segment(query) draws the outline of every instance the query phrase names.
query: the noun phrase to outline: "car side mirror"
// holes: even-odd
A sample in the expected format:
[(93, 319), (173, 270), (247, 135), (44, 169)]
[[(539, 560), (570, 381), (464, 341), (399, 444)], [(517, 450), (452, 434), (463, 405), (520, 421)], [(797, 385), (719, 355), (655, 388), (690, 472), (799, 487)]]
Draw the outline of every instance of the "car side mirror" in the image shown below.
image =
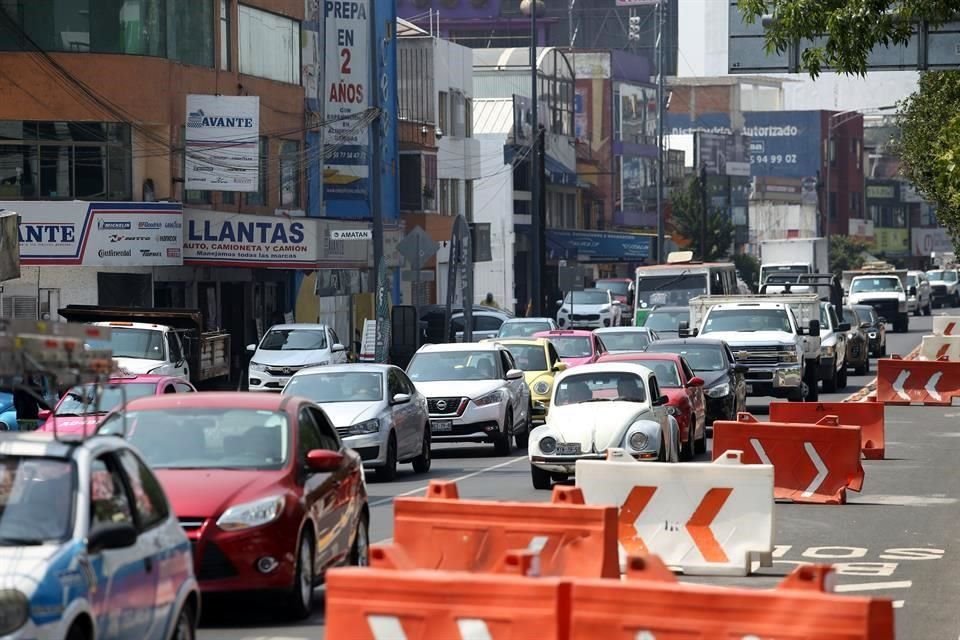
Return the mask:
[(909, 295), (914, 296), (918, 295), (917, 294), (917, 287), (915, 286), (911, 286), (909, 290)]
[(246, 347), (246, 351), (250, 353), (254, 353), (256, 351), (257, 345), (255, 344), (248, 344)]
[(392, 398), (391, 403), (396, 405), (400, 404), (404, 404), (410, 402), (412, 395), (403, 393), (397, 393)]
[(690, 337), (689, 323), (686, 321), (680, 321), (678, 324), (678, 336), (681, 338), (685, 338)]
[(137, 531), (131, 523), (113, 523), (99, 526), (88, 536), (87, 545), (90, 555), (105, 550), (114, 550), (128, 548), (136, 544), (138, 537)]
[(862, 329), (867, 329), (871, 327), (872, 326), (870, 322), (863, 322), (858, 325)]
[(814, 319), (809, 321), (808, 335), (812, 337), (819, 337), (821, 329), (819, 320)]
[(669, 404), (669, 399), (667, 395), (662, 395), (653, 402), (653, 406), (663, 406)]
[(343, 345), (339, 343), (336, 343), (331, 346), (331, 352), (334, 353), (344, 352), (346, 350), (344, 345)]
[(317, 472), (331, 472), (337, 469), (342, 465), (344, 458), (343, 454), (334, 451), (322, 449), (315, 449), (307, 452), (306, 461), (306, 466), (310, 471)]
[(689, 380), (688, 385), (690, 387), (701, 387), (706, 383), (703, 379), (695, 376)]
[(552, 370), (557, 373), (565, 371), (568, 367), (567, 363), (563, 362), (556, 362), (553, 366)]
[(47, 409), (42, 409), (38, 411), (38, 421), (45, 421), (49, 419), (52, 415), (52, 411)]
[(517, 369), (512, 369), (506, 372), (505, 379), (510, 381), (514, 380), (523, 379), (524, 375), (524, 371)]
[(842, 332), (846, 332), (851, 330), (851, 324), (848, 322), (843, 322), (838, 325), (838, 330)]

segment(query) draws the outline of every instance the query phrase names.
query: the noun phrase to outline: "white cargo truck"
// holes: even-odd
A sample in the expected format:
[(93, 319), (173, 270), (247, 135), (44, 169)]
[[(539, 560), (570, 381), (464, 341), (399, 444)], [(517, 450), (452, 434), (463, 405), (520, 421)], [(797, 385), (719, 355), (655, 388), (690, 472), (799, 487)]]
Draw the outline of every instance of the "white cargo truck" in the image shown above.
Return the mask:
[[(761, 261), (760, 280), (761, 287), (767, 284), (768, 277), (772, 275), (782, 276), (786, 275), (795, 276), (816, 273), (829, 273), (829, 263), (827, 243), (826, 238), (794, 238), (783, 240), (769, 240), (760, 242), (760, 257)], [(783, 291), (782, 284), (771, 284), (764, 291), (771, 293), (779, 293)], [(803, 287), (793, 287), (792, 292), (797, 293), (809, 292)], [(783, 283), (782, 278), (777, 279)]]

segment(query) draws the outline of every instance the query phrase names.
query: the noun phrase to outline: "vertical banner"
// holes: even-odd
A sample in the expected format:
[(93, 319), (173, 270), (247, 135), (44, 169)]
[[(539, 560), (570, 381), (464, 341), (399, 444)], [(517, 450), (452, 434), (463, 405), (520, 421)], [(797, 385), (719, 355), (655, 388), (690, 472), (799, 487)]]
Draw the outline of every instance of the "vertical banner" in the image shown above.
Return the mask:
[(575, 90), (574, 111), (575, 109), (575, 138), (579, 141), (585, 141), (589, 139), (589, 116), (587, 106), (587, 102), (589, 98), (589, 93), (586, 87), (577, 87)]
[(188, 95), (186, 99), (185, 158), (185, 190), (255, 192), (259, 190), (259, 96), (234, 96)]
[(370, 0), (324, 0), (325, 105), (324, 114), (327, 122), (324, 152), (325, 162), (323, 174), (324, 199), (366, 200), (369, 189), (369, 120), (364, 113), (368, 110), (371, 69)]

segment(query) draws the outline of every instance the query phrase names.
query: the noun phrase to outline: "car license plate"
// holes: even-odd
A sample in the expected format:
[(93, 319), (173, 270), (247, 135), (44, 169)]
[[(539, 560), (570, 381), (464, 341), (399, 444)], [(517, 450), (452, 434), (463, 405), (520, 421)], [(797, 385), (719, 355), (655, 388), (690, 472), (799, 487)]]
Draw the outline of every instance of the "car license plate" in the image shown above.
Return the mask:
[(431, 421), (431, 431), (435, 433), (452, 432), (452, 421), (448, 420), (443, 420), (441, 421)]
[(748, 385), (750, 384), (746, 385), (746, 393), (752, 393), (753, 391), (753, 385)]
[(581, 452), (581, 447), (580, 443), (559, 443), (557, 446), (557, 455), (579, 455)]

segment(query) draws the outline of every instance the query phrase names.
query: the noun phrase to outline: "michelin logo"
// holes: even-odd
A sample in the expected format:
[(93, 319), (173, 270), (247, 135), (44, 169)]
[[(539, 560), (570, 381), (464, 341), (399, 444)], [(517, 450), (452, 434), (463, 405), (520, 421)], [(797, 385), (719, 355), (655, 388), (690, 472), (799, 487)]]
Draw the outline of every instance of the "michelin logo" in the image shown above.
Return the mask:
[(132, 225), (127, 221), (110, 221), (100, 219), (102, 220), (98, 220), (97, 227), (100, 230), (130, 230)]

